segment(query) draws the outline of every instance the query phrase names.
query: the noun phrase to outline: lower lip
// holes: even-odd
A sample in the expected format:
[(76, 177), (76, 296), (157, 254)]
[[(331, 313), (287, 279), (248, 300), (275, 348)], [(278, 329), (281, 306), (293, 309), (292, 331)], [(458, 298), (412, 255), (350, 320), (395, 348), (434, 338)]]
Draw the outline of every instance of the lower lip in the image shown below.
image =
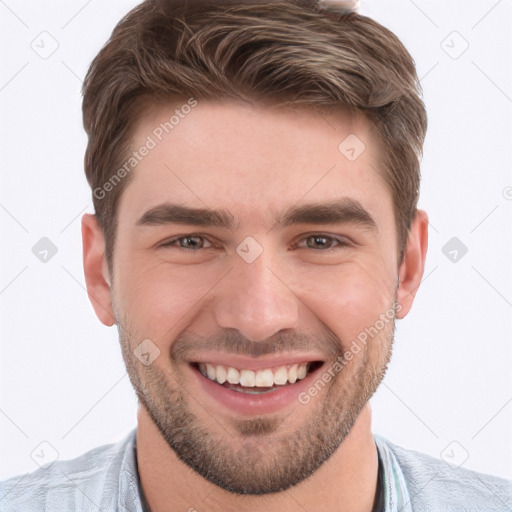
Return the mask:
[(196, 366), (191, 366), (193, 373), (198, 380), (200, 385), (207, 395), (210, 396), (232, 412), (234, 411), (240, 414), (249, 416), (267, 414), (277, 412), (291, 405), (301, 405), (298, 399), (299, 395), (307, 390), (318, 372), (322, 370), (323, 365), (312, 372), (308, 373), (305, 378), (292, 384), (279, 388), (275, 390), (259, 394), (254, 394), (246, 393), (228, 388), (213, 381), (203, 375)]

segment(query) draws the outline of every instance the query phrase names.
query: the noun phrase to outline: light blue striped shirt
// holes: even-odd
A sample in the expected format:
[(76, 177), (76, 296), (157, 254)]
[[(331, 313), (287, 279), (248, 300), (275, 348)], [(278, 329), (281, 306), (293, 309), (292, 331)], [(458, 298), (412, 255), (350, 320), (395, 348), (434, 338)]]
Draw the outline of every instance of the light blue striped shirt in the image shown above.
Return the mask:
[[(0, 512), (68, 512), (73, 510), (83, 512), (143, 512), (136, 456), (136, 429), (118, 443), (98, 447), (72, 460), (58, 460), (46, 468), (41, 468), (31, 473), (0, 482)], [(468, 470), (461, 467), (455, 468), (443, 461), (418, 452), (397, 446), (381, 436), (373, 434), (383, 471), (384, 512), (512, 512), (512, 483), (500, 478)]]

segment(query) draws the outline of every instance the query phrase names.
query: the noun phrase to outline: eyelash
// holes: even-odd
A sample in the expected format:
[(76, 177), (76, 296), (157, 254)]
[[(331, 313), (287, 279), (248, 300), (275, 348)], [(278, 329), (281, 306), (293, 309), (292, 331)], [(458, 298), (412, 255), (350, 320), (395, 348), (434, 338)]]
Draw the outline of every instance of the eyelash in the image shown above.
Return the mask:
[[(352, 246), (352, 244), (347, 241), (331, 235), (327, 235), (319, 233), (315, 233), (302, 238), (298, 242), (293, 245), (294, 249), (301, 241), (306, 241), (313, 238), (323, 238), (337, 243), (336, 247), (330, 247), (327, 249), (317, 249), (318, 252), (327, 252), (338, 248), (338, 249)], [(168, 241), (161, 244), (159, 247), (166, 248), (174, 247), (176, 249), (187, 252), (195, 252), (204, 248), (193, 249), (193, 248), (180, 247), (179, 245), (173, 245), (177, 242), (190, 238), (197, 238), (205, 240), (209, 240), (203, 235), (190, 234), (190, 235), (181, 236)], [(203, 249), (211, 248), (210, 246)], [(306, 247), (306, 249), (312, 249), (307, 247)], [(214, 246), (210, 241), (210, 243)]]

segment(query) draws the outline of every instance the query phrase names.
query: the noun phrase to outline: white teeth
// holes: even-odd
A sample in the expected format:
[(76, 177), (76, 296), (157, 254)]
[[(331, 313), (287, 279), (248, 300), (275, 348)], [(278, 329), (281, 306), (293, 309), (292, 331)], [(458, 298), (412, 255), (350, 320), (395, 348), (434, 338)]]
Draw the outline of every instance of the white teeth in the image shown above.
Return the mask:
[(256, 373), (255, 381), (255, 385), (258, 387), (271, 387), (274, 383), (274, 379), (273, 375), (272, 370), (268, 369), (264, 370), (258, 370)]
[(209, 379), (214, 380), (216, 379), (216, 370), (214, 366), (208, 363), (207, 362), (206, 367), (207, 375)]
[(274, 374), (274, 383), (278, 385), (285, 385), (288, 379), (288, 374), (285, 366), (280, 366)]
[(244, 387), (272, 387), (276, 385), (284, 385), (288, 383), (293, 384), (298, 380), (305, 378), (308, 371), (309, 363), (297, 363), (287, 366), (283, 365), (272, 369), (268, 368), (255, 371), (246, 369), (239, 370), (235, 368), (221, 365), (214, 365), (210, 363), (200, 363), (199, 366), (200, 371), (211, 380), (215, 381), (221, 384), (227, 382), (231, 384), (239, 384)]
[(297, 369), (297, 379), (300, 379), (298, 380), (305, 378), (305, 377), (307, 373), (307, 365), (301, 364), (303, 365), (299, 365)]
[(238, 370), (234, 368), (230, 367), (229, 367), (227, 371), (227, 381), (231, 384), (239, 384), (240, 378), (240, 374)]
[(221, 384), (223, 384), (226, 380), (227, 374), (226, 369), (222, 366), (218, 366), (216, 369), (216, 380)]
[(251, 370), (241, 370), (240, 375), (240, 380), (239, 384), (242, 386), (247, 387), (255, 387), (255, 372)]
[(294, 383), (296, 382), (297, 378), (297, 364), (293, 364), (288, 371), (288, 381), (293, 384)]

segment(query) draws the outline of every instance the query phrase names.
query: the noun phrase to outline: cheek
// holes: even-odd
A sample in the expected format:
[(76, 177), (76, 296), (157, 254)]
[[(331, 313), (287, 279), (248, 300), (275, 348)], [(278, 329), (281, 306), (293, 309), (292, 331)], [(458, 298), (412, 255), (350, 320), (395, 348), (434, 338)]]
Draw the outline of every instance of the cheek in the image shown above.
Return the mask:
[(116, 295), (116, 303), (120, 304), (124, 315), (129, 317), (130, 323), (135, 326), (138, 332), (162, 346), (167, 344), (190, 322), (207, 293), (214, 285), (218, 278), (218, 273), (214, 269), (199, 272), (197, 267), (191, 265), (187, 267), (172, 266), (167, 263), (160, 262), (150, 266), (142, 264), (125, 265), (118, 281), (122, 284), (118, 287)]
[(307, 314), (312, 318), (317, 317), (340, 339), (343, 349), (347, 349), (353, 340), (367, 328), (374, 325), (381, 315), (387, 313), (394, 301), (394, 291), (392, 275), (386, 276), (383, 268), (361, 262), (354, 262), (316, 272), (304, 280), (297, 288), (297, 295), (308, 309)]

